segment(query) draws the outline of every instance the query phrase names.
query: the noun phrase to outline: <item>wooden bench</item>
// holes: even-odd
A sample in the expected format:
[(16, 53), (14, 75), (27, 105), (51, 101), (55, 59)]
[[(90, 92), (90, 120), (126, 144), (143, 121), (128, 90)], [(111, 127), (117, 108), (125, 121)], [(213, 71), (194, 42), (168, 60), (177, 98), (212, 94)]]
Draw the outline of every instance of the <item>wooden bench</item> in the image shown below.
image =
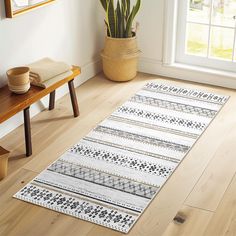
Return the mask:
[(50, 93), (49, 106), (49, 110), (53, 110), (55, 105), (55, 93), (56, 89), (60, 87), (66, 83), (68, 83), (70, 94), (72, 106), (74, 114), (74, 118), (79, 116), (79, 110), (73, 81), (76, 76), (80, 75), (81, 71), (79, 67), (73, 66), (72, 70), (73, 74), (66, 78), (60, 81), (45, 89), (40, 87), (32, 86), (26, 94), (20, 95), (15, 94), (8, 90), (8, 86), (4, 86), (4, 87), (0, 89), (0, 124), (13, 116), (19, 112), (23, 111), (24, 117), (25, 144), (26, 146), (26, 156), (28, 157), (32, 155), (31, 131), (30, 120), (30, 106)]

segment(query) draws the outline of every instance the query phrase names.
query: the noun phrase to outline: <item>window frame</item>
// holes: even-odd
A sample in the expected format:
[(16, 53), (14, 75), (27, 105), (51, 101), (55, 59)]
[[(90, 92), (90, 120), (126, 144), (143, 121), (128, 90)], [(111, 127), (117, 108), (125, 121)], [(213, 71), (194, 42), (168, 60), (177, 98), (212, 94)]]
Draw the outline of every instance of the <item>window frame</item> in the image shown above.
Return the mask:
[[(167, 13), (170, 14), (171, 12), (175, 14), (175, 23), (176, 31), (175, 29), (176, 34), (175, 43), (175, 53), (172, 52), (172, 57), (171, 62), (175, 61), (177, 63), (182, 63), (195, 66), (207, 67), (212, 69), (223, 70), (227, 71), (236, 72), (236, 61), (229, 61), (222, 59), (193, 55), (185, 53), (186, 45), (187, 21), (187, 15), (188, 5), (189, 0), (177, 0), (173, 3), (175, 8), (176, 9), (171, 9), (170, 5), (170, 1), (167, 2)], [(234, 34), (233, 53), (235, 59), (236, 53), (236, 44), (235, 46), (236, 40), (236, 23), (235, 27), (231, 27), (234, 29)], [(209, 27), (209, 36), (211, 33), (211, 27)], [(210, 36), (208, 40), (208, 48), (209, 48)], [(230, 27), (224, 26), (220, 26), (223, 28), (228, 28)], [(218, 25), (211, 24), (211, 26), (217, 26)], [(208, 24), (202, 23), (203, 26)], [(213, 0), (211, 0), (211, 4), (213, 4)], [(208, 50), (208, 57), (209, 55), (209, 49)], [(210, 26), (210, 21), (208, 25)]]

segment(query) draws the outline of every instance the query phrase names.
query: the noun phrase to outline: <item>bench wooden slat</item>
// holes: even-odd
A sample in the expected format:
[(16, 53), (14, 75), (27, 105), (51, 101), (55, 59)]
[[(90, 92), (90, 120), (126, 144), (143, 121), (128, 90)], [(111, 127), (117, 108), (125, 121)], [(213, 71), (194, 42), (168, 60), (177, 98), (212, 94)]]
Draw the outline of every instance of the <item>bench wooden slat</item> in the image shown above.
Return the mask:
[(0, 89), (0, 123), (4, 122), (5, 121), (13, 116), (19, 112), (30, 106), (34, 103), (41, 99), (55, 90), (66, 83), (72, 80), (77, 76), (80, 75), (81, 71), (79, 67), (75, 66), (73, 66), (72, 70), (73, 74), (70, 76), (58, 82), (47, 88), (46, 89), (35, 86), (31, 86), (30, 90), (25, 94), (19, 95), (12, 93), (8, 88), (8, 86), (4, 86), (4, 87)]

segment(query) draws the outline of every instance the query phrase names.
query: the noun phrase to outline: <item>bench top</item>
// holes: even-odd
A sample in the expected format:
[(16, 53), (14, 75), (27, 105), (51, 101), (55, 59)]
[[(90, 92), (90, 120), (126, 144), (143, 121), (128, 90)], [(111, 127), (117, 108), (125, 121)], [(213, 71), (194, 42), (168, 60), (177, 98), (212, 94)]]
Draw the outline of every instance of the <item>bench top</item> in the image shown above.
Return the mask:
[(72, 80), (81, 73), (81, 71), (79, 67), (75, 66), (73, 66), (72, 70), (73, 74), (47, 88), (42, 88), (35, 86), (31, 85), (31, 86), (30, 90), (26, 93), (21, 95), (15, 94), (13, 93), (9, 90), (7, 85), (1, 88), (0, 89), (0, 124), (13, 116), (19, 112), (23, 110), (39, 100), (45, 96), (49, 94), (61, 86), (68, 82)]

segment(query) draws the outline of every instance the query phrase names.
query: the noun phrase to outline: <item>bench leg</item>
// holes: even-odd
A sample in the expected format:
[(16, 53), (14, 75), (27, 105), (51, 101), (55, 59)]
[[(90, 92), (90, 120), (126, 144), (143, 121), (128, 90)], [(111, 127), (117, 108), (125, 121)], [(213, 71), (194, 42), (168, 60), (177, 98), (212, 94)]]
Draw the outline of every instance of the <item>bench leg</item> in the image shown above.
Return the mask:
[(8, 155), (3, 156), (5, 157), (0, 157), (0, 181), (4, 179), (7, 175), (8, 163)]
[(78, 117), (79, 115), (79, 109), (77, 100), (74, 86), (73, 80), (69, 81), (68, 83), (70, 94), (72, 106), (73, 107), (74, 117)]
[(24, 122), (25, 138), (26, 154), (27, 158), (28, 157), (32, 155), (32, 149), (31, 134), (30, 117), (30, 107), (29, 107), (25, 109), (24, 110)]
[(49, 110), (53, 110), (55, 106), (55, 96), (56, 92), (54, 89), (54, 91), (50, 93), (49, 106)]

